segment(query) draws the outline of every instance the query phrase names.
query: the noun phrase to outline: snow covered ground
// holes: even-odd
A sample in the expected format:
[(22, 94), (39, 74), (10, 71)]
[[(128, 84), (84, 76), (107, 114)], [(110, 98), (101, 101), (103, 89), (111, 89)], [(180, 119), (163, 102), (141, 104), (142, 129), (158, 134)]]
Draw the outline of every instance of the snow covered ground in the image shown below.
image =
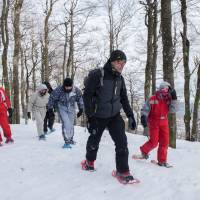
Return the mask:
[[(96, 172), (90, 172), (82, 171), (80, 165), (81, 160), (85, 157), (85, 146), (88, 135), (84, 128), (75, 127), (75, 139), (78, 143), (71, 149), (61, 149), (63, 143), (60, 124), (56, 124), (56, 131), (47, 137), (47, 141), (38, 141), (36, 134), (36, 127), (32, 122), (29, 125), (12, 125), (12, 130), (15, 141), (13, 145), (5, 145), (0, 148), (0, 200), (7, 200), (80, 200), (162, 200), (199, 200), (200, 184), (200, 143), (191, 143), (184, 141), (177, 141), (177, 150), (169, 149), (169, 162), (174, 165), (174, 168), (167, 169), (156, 166), (147, 161), (136, 161), (131, 159), (132, 154), (138, 152), (138, 147), (147, 139), (142, 136), (128, 134), (130, 156), (129, 165), (134, 176), (140, 179), (141, 183), (137, 185), (129, 185), (125, 186), (117, 182), (110, 174), (115, 167), (114, 145), (106, 131), (103, 135), (98, 155), (98, 159), (95, 163), (97, 170)], [(156, 157), (156, 151), (153, 151), (150, 160)]]

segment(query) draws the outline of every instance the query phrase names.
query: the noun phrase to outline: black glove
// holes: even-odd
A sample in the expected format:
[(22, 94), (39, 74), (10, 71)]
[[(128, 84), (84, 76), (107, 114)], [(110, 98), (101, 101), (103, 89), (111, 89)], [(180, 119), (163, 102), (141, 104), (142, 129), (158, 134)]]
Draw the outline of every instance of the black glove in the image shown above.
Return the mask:
[(147, 117), (144, 115), (142, 115), (141, 118), (141, 123), (144, 128), (148, 127), (147, 126)]
[(31, 113), (29, 111), (27, 114), (28, 119), (31, 119)]
[(133, 130), (137, 129), (136, 128), (136, 122), (134, 116), (130, 116), (128, 119), (129, 128)]
[(12, 118), (12, 114), (13, 112), (12, 108), (8, 108), (7, 110), (9, 114), (9, 116), (7, 117)]
[(87, 126), (88, 131), (90, 134), (94, 134), (95, 135), (98, 131), (98, 125), (97, 121), (95, 117), (90, 117), (89, 119), (88, 117)]
[(177, 100), (176, 90), (172, 88), (171, 87), (169, 91), (172, 98), (172, 100)]
[(53, 108), (49, 108), (48, 110), (49, 114), (54, 114), (54, 109)]
[(79, 118), (83, 113), (83, 109), (79, 109), (79, 112), (77, 114), (77, 118)]

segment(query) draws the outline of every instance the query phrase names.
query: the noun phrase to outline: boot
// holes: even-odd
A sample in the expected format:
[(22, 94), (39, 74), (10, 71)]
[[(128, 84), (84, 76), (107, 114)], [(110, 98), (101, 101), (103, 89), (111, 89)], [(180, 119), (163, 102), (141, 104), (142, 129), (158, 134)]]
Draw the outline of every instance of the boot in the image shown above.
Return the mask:
[(39, 140), (46, 140), (46, 138), (44, 134), (39, 136)]
[(6, 142), (7, 144), (10, 143), (14, 143), (14, 140), (11, 138), (6, 138), (5, 144)]
[(126, 184), (129, 183), (134, 183), (135, 181), (135, 180), (131, 173), (129, 172), (131, 171), (126, 171), (128, 172), (119, 173), (121, 172), (116, 172), (116, 176), (120, 179), (121, 182)]
[(94, 167), (94, 161), (83, 160), (81, 163), (82, 167), (83, 170), (90, 171), (94, 171), (95, 170)]

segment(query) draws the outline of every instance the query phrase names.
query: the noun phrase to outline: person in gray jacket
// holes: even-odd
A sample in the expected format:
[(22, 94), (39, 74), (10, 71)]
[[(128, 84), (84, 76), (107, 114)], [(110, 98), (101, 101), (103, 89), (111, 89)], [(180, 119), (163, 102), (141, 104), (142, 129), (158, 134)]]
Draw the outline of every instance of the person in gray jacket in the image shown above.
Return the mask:
[(33, 115), (33, 117), (36, 121), (38, 136), (39, 136), (39, 140), (44, 140), (46, 139), (43, 131), (44, 120), (46, 113), (49, 96), (48, 92), (47, 92), (48, 90), (45, 84), (40, 84), (42, 85), (39, 85), (36, 92), (31, 95), (30, 100), (28, 106), (28, 111), (27, 115), (30, 120), (31, 116), (31, 111)]
[(77, 114), (77, 118), (81, 116), (83, 112), (83, 102), (81, 90), (75, 86), (73, 86), (73, 80), (70, 78), (66, 78), (64, 81), (62, 86), (59, 86), (51, 93), (48, 104), (48, 110), (51, 112), (53, 110), (54, 106), (58, 111), (62, 124), (62, 132), (65, 143), (63, 147), (64, 148), (71, 148), (71, 144), (74, 144), (73, 135), (74, 137), (74, 123), (76, 112), (76, 103), (77, 103), (79, 111)]

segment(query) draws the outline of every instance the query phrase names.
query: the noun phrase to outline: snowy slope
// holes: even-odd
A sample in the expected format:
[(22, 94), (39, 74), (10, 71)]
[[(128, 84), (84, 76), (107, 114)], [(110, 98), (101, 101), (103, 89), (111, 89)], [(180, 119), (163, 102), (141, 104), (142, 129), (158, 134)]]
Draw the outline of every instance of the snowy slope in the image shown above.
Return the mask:
[[(114, 160), (114, 146), (109, 135), (105, 132), (101, 142), (98, 158), (95, 164), (97, 172), (86, 172), (81, 170), (80, 163), (85, 154), (85, 146), (88, 135), (84, 128), (75, 127), (75, 139), (78, 143), (70, 150), (61, 148), (63, 142), (61, 132), (60, 124), (56, 124), (56, 132), (48, 136), (47, 141), (38, 141), (35, 133), (37, 128), (32, 123), (28, 125), (12, 125), (12, 129), (15, 141), (14, 145), (5, 145), (0, 148), (0, 200), (58, 200), (106, 200), (141, 200), (187, 200), (185, 199), (195, 200), (199, 200), (200, 182), (200, 143), (191, 143), (184, 141), (177, 141), (177, 150), (169, 149), (169, 161), (176, 167), (169, 169), (161, 168), (152, 164), (147, 161), (139, 161), (129, 160), (130, 168), (134, 175), (142, 181), (139, 185), (131, 185), (125, 186), (118, 183), (110, 174), (115, 167)], [(146, 137), (128, 134), (130, 157), (134, 153), (138, 152), (138, 148), (146, 139)], [(155, 158), (156, 151), (151, 153), (151, 158)]]

